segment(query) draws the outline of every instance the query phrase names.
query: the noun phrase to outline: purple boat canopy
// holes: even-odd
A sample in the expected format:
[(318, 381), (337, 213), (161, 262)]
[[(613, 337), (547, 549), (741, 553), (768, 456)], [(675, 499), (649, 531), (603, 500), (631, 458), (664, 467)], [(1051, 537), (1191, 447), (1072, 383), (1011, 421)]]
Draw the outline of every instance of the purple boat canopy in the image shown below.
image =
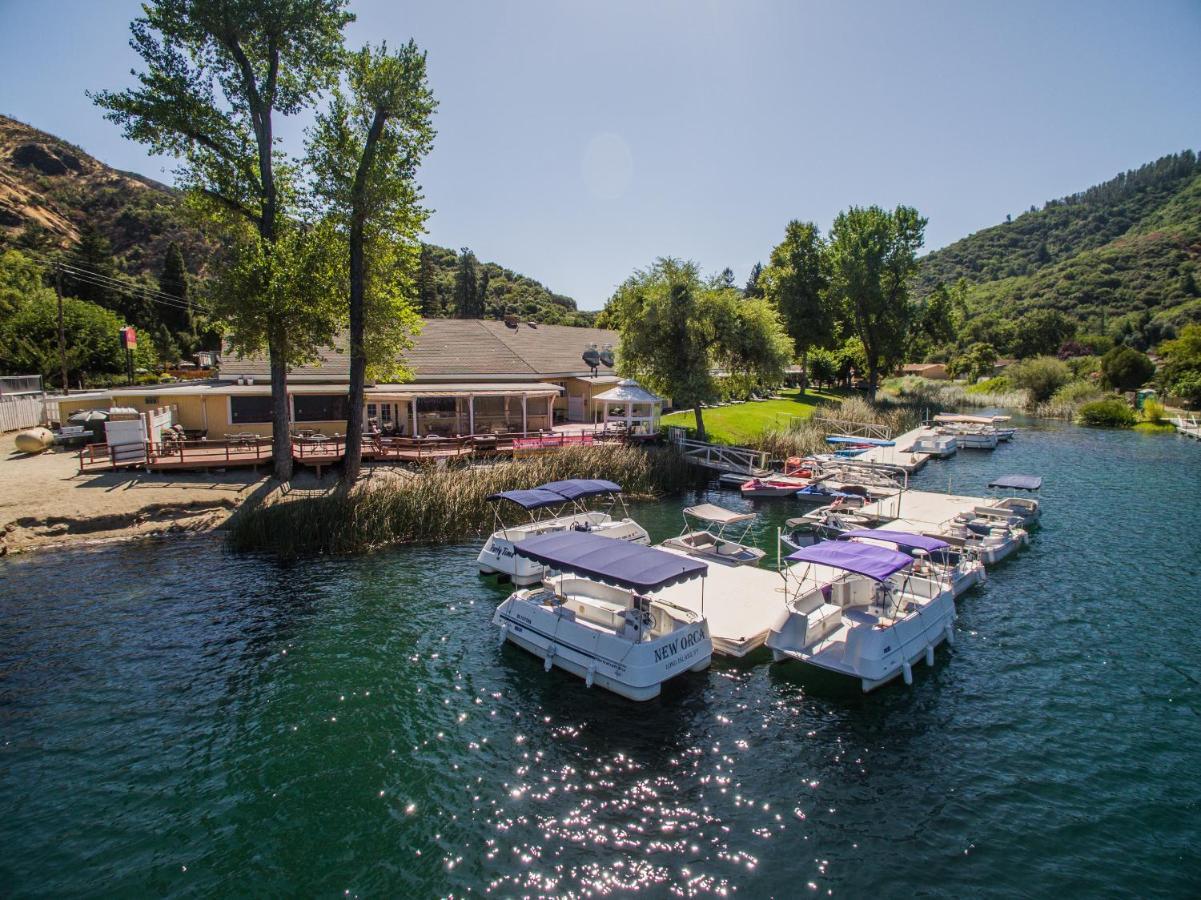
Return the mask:
[(517, 543), (514, 547), (516, 554), (542, 564), (557, 571), (575, 574), (600, 582), (639, 591), (649, 591), (705, 576), (707, 565), (700, 561), (625, 541), (600, 536), (592, 533), (569, 530), (533, 536)]
[(1037, 476), (1015, 474), (999, 477), (988, 484), (988, 488), (1002, 488), (1032, 491), (1040, 491), (1044, 478)]
[(536, 509), (564, 504), (567, 498), (560, 494), (539, 488), (520, 490), (512, 490), (489, 495), (486, 499), (491, 502), (495, 502), (503, 500), (513, 503), (527, 510)]
[(882, 547), (852, 542), (827, 541), (799, 549), (786, 558), (790, 561), (822, 565), (856, 573), (878, 581), (882, 581), (913, 563), (913, 559), (905, 554)]
[(861, 529), (842, 533), (839, 539), (844, 540), (855, 538), (867, 538), (892, 543), (905, 548), (933, 552), (947, 549), (950, 545), (945, 541), (924, 535), (902, 532), (883, 530)]
[(535, 490), (548, 490), (560, 495), (565, 498), (571, 500), (599, 495), (621, 493), (621, 486), (611, 481), (600, 479), (569, 479), (539, 485)]

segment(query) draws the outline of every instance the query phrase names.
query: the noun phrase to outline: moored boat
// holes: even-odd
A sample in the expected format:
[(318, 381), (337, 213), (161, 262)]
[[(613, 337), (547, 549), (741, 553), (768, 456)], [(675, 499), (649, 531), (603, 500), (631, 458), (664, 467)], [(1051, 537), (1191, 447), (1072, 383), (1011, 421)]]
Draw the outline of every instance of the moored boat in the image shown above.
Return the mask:
[(986, 579), (983, 563), (977, 559), (970, 549), (954, 550), (947, 541), (927, 535), (883, 529), (862, 529), (843, 533), (839, 540), (882, 546), (915, 557), (914, 572), (919, 575), (931, 572), (950, 583), (954, 597), (958, 597), (967, 590)]
[[(757, 565), (765, 554), (763, 550), (745, 543), (756, 516), (754, 513), (738, 513), (713, 504), (706, 503), (683, 509), (684, 527), (680, 535), (663, 542), (662, 546), (683, 551), (692, 556), (729, 565)], [(740, 525), (745, 526), (737, 535), (731, 536), (727, 531)]]
[(789, 457), (782, 472), (753, 477), (743, 482), (740, 486), (742, 496), (749, 499), (762, 499), (791, 496), (798, 490), (808, 485), (816, 472), (816, 466), (813, 460), (796, 457)]
[[(511, 578), (518, 585), (536, 584), (543, 578), (543, 567), (530, 559), (516, 555), (515, 548), (519, 543), (537, 535), (573, 530), (593, 533), (608, 538), (641, 544), (649, 544), (649, 536), (645, 529), (629, 516), (621, 496), (621, 487), (613, 482), (600, 479), (574, 479), (548, 483), (531, 489), (500, 492), (489, 496), (498, 528), (486, 541), (477, 558), (477, 566), (481, 574), (497, 574)], [(530, 517), (528, 522), (509, 524), (505, 522), (501, 511), (505, 506), (523, 510)], [(590, 508), (587, 501), (604, 499), (608, 504), (607, 509)], [(619, 503), (625, 516), (615, 517), (611, 513)]]
[(708, 566), (700, 560), (633, 544), (614, 541), (586, 532), (565, 531), (534, 536), (517, 545), (516, 553), (551, 572), (540, 587), (517, 590), (497, 608), (493, 620), (502, 638), (542, 658), (547, 672), (553, 666), (583, 678), (589, 687), (596, 685), (633, 700), (648, 700), (660, 694), (662, 683), (687, 671), (702, 671), (711, 663), (712, 644), (705, 616), (649, 595), (676, 584), (704, 578)]
[[(1038, 523), (1041, 513), (1041, 502), (1040, 493), (1043, 481), (1041, 476), (1015, 474), (1002, 476), (991, 481), (988, 486), (994, 492), (986, 506), (977, 507), (975, 512), (984, 517), (1017, 520), (1017, 524), (1026, 527)], [(1017, 496), (1016, 491), (1021, 491), (1033, 496)], [(1003, 496), (1000, 491), (1009, 491)]]
[(954, 595), (947, 579), (915, 571), (916, 561), (905, 553), (872, 544), (827, 541), (796, 551), (787, 558), (793, 564), (785, 573), (793, 592), (765, 642), (777, 661), (794, 660), (856, 679), (866, 693), (899, 676), (912, 683), (912, 665), (923, 658), (933, 666), (935, 648), (945, 640), (953, 639)]

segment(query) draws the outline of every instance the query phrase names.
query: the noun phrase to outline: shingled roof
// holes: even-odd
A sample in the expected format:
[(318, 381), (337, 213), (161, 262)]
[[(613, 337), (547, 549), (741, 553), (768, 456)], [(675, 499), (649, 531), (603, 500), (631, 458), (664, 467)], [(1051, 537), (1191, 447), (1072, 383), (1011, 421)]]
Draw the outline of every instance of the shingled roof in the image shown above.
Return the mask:
[[(451, 379), (466, 377), (492, 376), (522, 380), (540, 377), (588, 374), (589, 370), (582, 360), (582, 354), (591, 345), (618, 345), (618, 332), (605, 329), (523, 323), (514, 327), (492, 320), (426, 319), (412, 349), (404, 355), (404, 361), (413, 371), (417, 380)], [(322, 353), (320, 364), (294, 367), (291, 378), (313, 380), (343, 380), (348, 378), (349, 360), (347, 337), (344, 332)], [(228, 354), (222, 359), (221, 374), (222, 379), (245, 377), (266, 378), (269, 374), (266, 357), (260, 353), (243, 359)]]

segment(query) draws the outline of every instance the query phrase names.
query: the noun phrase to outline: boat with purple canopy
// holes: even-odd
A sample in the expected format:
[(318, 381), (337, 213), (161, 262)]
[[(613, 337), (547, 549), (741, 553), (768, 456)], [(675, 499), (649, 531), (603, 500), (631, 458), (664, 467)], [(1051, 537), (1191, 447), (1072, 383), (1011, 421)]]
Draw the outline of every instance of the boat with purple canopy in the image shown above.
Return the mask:
[(786, 606), (765, 641), (777, 661), (794, 660), (859, 680), (866, 693), (901, 675), (907, 685), (912, 683), (912, 665), (924, 657), (928, 665), (934, 665), (934, 649), (945, 640), (953, 641), (954, 596), (950, 580), (928, 570), (919, 574), (915, 558), (898, 550), (854, 541), (827, 541), (797, 550), (786, 558), (791, 564), (784, 572), (788, 588)]
[[(486, 498), (492, 505), (497, 528), (486, 541), (477, 558), (477, 566), (481, 574), (497, 574), (520, 585), (534, 584), (542, 580), (544, 566), (514, 553), (516, 545), (532, 536), (574, 530), (596, 534), (603, 537), (645, 545), (650, 543), (648, 532), (628, 515), (620, 485), (604, 479), (571, 479), (546, 483), (535, 488), (500, 492)], [(503, 513), (519, 509), (529, 521), (507, 523)], [(613, 514), (620, 504), (620, 516)]]
[(687, 671), (701, 671), (710, 665), (713, 648), (706, 617), (653, 594), (669, 587), (698, 579), (701, 598), (707, 563), (683, 555), (605, 538), (593, 533), (570, 530), (530, 537), (516, 546), (516, 553), (549, 571), (542, 587), (516, 590), (498, 607), (493, 620), (502, 638), (542, 658), (547, 672), (555, 666), (629, 699), (646, 700), (659, 695), (662, 683)]
[(949, 579), (955, 598), (986, 579), (984, 564), (969, 548), (955, 549), (946, 541), (933, 536), (900, 531), (880, 529), (860, 529), (843, 533), (838, 539), (888, 548), (910, 555), (915, 559), (914, 571), (916, 575), (932, 572), (939, 577)]

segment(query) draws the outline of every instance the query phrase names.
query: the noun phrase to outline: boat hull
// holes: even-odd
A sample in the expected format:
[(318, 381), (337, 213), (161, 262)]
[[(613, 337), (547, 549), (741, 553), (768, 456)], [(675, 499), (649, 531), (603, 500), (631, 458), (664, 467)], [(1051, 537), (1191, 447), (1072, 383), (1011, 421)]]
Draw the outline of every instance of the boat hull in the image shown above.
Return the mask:
[(571, 620), (558, 611), (520, 599), (515, 593), (499, 607), (493, 621), (501, 630), (503, 639), (544, 660), (548, 671), (553, 666), (584, 679), (589, 686), (599, 686), (633, 701), (647, 701), (659, 695), (664, 682), (688, 671), (701, 671), (710, 665), (713, 651), (707, 623), (702, 620), (654, 640), (634, 642), (613, 632), (595, 629)]

